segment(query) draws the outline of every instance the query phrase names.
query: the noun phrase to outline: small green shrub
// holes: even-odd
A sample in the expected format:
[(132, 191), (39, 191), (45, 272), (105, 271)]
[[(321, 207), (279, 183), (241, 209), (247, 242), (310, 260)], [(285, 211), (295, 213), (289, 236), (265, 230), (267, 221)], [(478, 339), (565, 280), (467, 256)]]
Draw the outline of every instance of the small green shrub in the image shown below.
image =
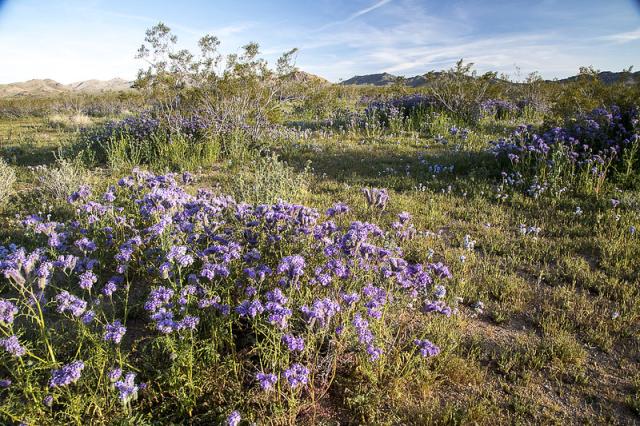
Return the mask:
[(309, 178), (308, 167), (301, 173), (296, 172), (294, 169), (278, 159), (277, 155), (258, 158), (251, 171), (239, 175), (235, 183), (236, 187), (235, 192), (236, 198), (244, 202), (257, 204), (262, 203), (272, 203), (282, 200), (300, 200), (304, 195), (307, 190), (307, 183)]
[(16, 180), (16, 175), (13, 169), (4, 159), (0, 158), (0, 181), (3, 184), (0, 184), (0, 208), (2, 208), (12, 194), (14, 189), (14, 185)]
[(53, 165), (41, 165), (31, 169), (37, 181), (36, 191), (40, 201), (45, 204), (65, 203), (68, 196), (80, 186), (86, 183), (88, 176), (88, 172), (83, 166), (81, 161), (67, 159), (62, 157), (58, 157)]

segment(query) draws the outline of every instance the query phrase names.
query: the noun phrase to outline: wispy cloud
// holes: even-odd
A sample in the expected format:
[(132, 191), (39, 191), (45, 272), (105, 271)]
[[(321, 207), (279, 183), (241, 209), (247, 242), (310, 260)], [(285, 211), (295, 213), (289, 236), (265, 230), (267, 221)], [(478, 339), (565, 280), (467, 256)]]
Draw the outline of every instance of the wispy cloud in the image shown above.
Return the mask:
[(349, 16), (349, 18), (344, 22), (347, 22), (357, 18), (383, 6), (391, 1), (392, 0), (381, 0), (376, 3), (366, 8), (360, 10), (356, 12)]
[(314, 32), (321, 32), (332, 27), (333, 27), (350, 22), (379, 8), (391, 2), (393, 0), (379, 0), (379, 1), (367, 7), (357, 11), (353, 13), (344, 19), (328, 23), (315, 30)]
[(638, 29), (631, 31), (613, 34), (601, 37), (602, 41), (603, 40), (611, 41), (617, 43), (625, 43), (633, 41), (640, 40), (640, 27)]

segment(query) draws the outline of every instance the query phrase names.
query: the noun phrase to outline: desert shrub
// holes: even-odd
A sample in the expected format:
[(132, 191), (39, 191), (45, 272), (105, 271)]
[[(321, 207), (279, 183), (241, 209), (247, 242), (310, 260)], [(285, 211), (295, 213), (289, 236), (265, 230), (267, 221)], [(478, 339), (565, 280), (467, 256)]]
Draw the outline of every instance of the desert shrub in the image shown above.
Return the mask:
[(567, 120), (573, 117), (584, 115), (595, 109), (602, 108), (612, 105), (616, 105), (624, 109), (630, 108), (637, 105), (637, 101), (640, 96), (640, 84), (629, 84), (631, 77), (630, 69), (624, 71), (617, 82), (611, 83), (606, 83), (599, 78), (598, 71), (591, 67), (581, 67), (579, 74), (573, 81), (555, 87), (555, 96), (554, 96), (551, 116), (563, 120)]
[[(201, 189), (191, 196), (172, 174), (159, 176), (137, 170), (94, 198), (88, 185), (69, 196), (76, 213), (68, 222), (32, 215), (23, 220), (23, 236), (33, 250), (12, 245), (0, 248), (0, 322), (2, 351), (0, 417), (4, 421), (76, 423), (134, 421), (148, 414), (160, 422), (184, 421), (185, 416), (215, 424), (234, 411), (250, 421), (269, 418), (276, 422), (291, 422), (311, 403), (335, 391), (335, 375), (384, 384), (416, 376), (441, 349), (428, 340), (431, 322), (445, 320), (452, 312), (443, 300), (449, 271), (443, 264), (410, 263), (402, 258), (398, 243), (414, 234), (409, 213), (403, 213), (388, 232), (371, 223), (347, 220), (348, 206), (338, 203), (323, 216), (313, 209), (288, 203), (249, 205)], [(185, 172), (181, 179), (188, 183), (192, 177)]]
[(53, 165), (40, 165), (32, 168), (32, 172), (37, 182), (36, 190), (39, 201), (43, 204), (66, 203), (67, 197), (80, 186), (87, 183), (88, 173), (80, 161), (68, 159), (59, 156)]
[(2, 158), (0, 158), (0, 182), (3, 182), (0, 185), (0, 208), (3, 208), (9, 198), (13, 193), (14, 187), (16, 180), (16, 175), (14, 169)]
[(487, 73), (480, 76), (473, 69), (473, 63), (465, 64), (461, 59), (454, 67), (438, 75), (426, 75), (429, 81), (428, 92), (434, 99), (435, 105), (457, 119), (469, 124), (476, 124), (481, 115), (480, 110), (481, 102), (485, 99), (488, 88), (496, 77), (496, 73)]
[(138, 115), (130, 116), (118, 121), (111, 121), (101, 126), (85, 129), (80, 135), (74, 145), (66, 155), (78, 155), (82, 152), (85, 159), (100, 164), (105, 164), (116, 170), (128, 169), (138, 165), (151, 165), (161, 168), (183, 169), (211, 163), (217, 159), (221, 151), (221, 140), (225, 140), (222, 134), (215, 134), (215, 125), (198, 115), (186, 116), (176, 115), (165, 121), (155, 117), (147, 111)]
[(60, 114), (56, 114), (52, 115), (47, 118), (47, 124), (51, 127), (55, 128), (68, 129), (78, 129), (90, 126), (93, 123), (90, 117), (81, 113), (77, 113), (69, 116)]
[(252, 204), (273, 203), (286, 199), (294, 201), (302, 199), (306, 193), (310, 174), (307, 167), (303, 172), (299, 173), (282, 161), (281, 162), (275, 154), (264, 157), (258, 157), (252, 164), (251, 171), (240, 174), (234, 182), (236, 199)]

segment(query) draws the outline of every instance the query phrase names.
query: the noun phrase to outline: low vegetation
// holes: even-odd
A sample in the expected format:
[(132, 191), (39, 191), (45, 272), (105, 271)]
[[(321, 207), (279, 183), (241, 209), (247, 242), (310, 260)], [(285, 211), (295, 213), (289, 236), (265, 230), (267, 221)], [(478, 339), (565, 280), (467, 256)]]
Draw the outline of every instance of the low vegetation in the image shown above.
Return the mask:
[(466, 424), (561, 423), (632, 424), (640, 420), (640, 301), (639, 84), (600, 82), (595, 70), (584, 68), (576, 79), (562, 83), (542, 81), (536, 74), (519, 83), (492, 74), (478, 75), (462, 61), (446, 72), (424, 76), (427, 85), (372, 87), (334, 85), (301, 75), (294, 67), (295, 49), (284, 54), (273, 70), (261, 59), (258, 44), (247, 44), (239, 54), (220, 57), (216, 37), (203, 37), (198, 56), (178, 49), (169, 28), (161, 24), (149, 30), (139, 55), (150, 63), (129, 93), (0, 100), (0, 373), (0, 416), (3, 424)]

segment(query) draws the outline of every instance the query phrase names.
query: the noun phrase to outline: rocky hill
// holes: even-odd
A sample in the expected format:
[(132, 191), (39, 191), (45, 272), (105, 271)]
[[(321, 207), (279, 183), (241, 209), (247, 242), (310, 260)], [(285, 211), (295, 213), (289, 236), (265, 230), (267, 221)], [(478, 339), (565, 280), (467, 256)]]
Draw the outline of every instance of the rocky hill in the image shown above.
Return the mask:
[[(407, 86), (414, 87), (419, 87), (428, 84), (429, 79), (427, 77), (428, 74), (435, 78), (441, 72), (433, 72), (425, 74), (408, 77), (401, 77), (386, 73), (380, 73), (357, 76), (348, 79), (341, 82), (342, 85), (362, 85), (385, 86), (391, 85), (402, 79)], [(624, 73), (620, 72), (602, 71), (597, 76), (606, 84), (612, 84), (618, 82), (623, 77)], [(640, 71), (628, 74), (627, 83), (632, 84), (636, 83), (640, 81)], [(579, 76), (575, 75), (564, 79), (552, 80), (561, 83), (571, 82), (577, 80)]]
[(128, 90), (132, 87), (132, 82), (117, 78), (105, 81), (93, 79), (69, 84), (66, 85), (50, 79), (33, 79), (28, 81), (6, 84), (0, 84), (0, 97), (42, 97), (56, 95), (66, 93), (102, 93), (112, 91), (121, 91)]

